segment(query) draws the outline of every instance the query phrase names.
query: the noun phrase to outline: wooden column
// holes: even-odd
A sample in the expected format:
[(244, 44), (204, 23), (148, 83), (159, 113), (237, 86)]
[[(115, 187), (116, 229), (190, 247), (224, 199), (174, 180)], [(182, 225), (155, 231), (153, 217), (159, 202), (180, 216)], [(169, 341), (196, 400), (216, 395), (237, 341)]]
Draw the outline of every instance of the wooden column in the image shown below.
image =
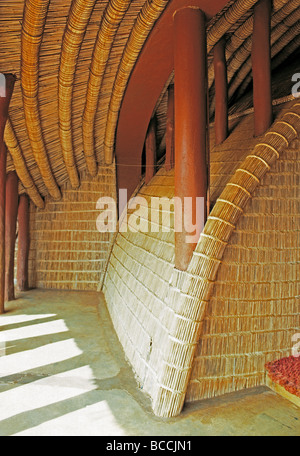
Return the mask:
[(28, 262), (30, 241), (29, 226), (29, 199), (26, 194), (22, 194), (19, 199), (18, 216), (18, 243), (17, 266), (17, 287), (19, 291), (28, 291)]
[(228, 94), (227, 71), (227, 66), (225, 54), (225, 45), (226, 43), (223, 37), (216, 45), (214, 48), (214, 64), (215, 86), (215, 143), (216, 145), (220, 144), (227, 138), (228, 134)]
[(147, 134), (145, 148), (146, 146), (146, 166), (145, 179), (145, 183), (148, 184), (155, 174), (156, 172), (156, 119), (157, 118), (153, 117), (150, 122), (149, 127)]
[(0, 97), (0, 313), (4, 313), (5, 289), (5, 211), (6, 189), (6, 163), (7, 151), (4, 142), (4, 132), (6, 123), (8, 116), (8, 111), (9, 105), (13, 91), (15, 80), (14, 75), (8, 74), (1, 77), (0, 81), (2, 84), (5, 79), (5, 87), (1, 87), (1, 95), (6, 94)]
[[(192, 213), (194, 222), (196, 217), (196, 198), (200, 196), (204, 201), (201, 226), (206, 219), (206, 211), (208, 187), (208, 169), (206, 156), (207, 148), (207, 62), (205, 16), (200, 9), (187, 7), (177, 11), (174, 16), (174, 58), (175, 80), (175, 195), (181, 202), (181, 207), (175, 205), (175, 224), (176, 228), (175, 239), (175, 267), (181, 270), (186, 270), (197, 242), (187, 242), (187, 237), (191, 234), (186, 231), (184, 224), (184, 216), (185, 210), (184, 198), (191, 198), (193, 202), (193, 208)], [(181, 231), (177, 230), (182, 227)]]
[(254, 126), (255, 136), (261, 135), (269, 128), (273, 121), (272, 106), (271, 70), (270, 29), (271, 31), (271, 0), (261, 0), (254, 6), (253, 40), (252, 38), (252, 62), (253, 84), (254, 121)]
[(15, 171), (8, 173), (6, 177), (6, 205), (5, 228), (5, 301), (11, 301), (15, 299), (14, 286), (14, 266), (16, 235), (18, 204), (18, 177)]
[(170, 85), (168, 89), (168, 106), (167, 110), (166, 131), (166, 151), (165, 168), (167, 171), (171, 170), (174, 166), (174, 160), (175, 162), (174, 153), (174, 85)]

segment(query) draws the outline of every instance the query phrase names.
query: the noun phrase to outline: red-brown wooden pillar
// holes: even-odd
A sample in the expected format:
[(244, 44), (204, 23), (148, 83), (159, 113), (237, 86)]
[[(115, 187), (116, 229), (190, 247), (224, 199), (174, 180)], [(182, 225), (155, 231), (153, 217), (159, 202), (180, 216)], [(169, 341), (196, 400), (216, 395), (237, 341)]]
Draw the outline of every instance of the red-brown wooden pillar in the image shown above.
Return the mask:
[(168, 106), (167, 110), (166, 131), (166, 149), (165, 168), (167, 171), (171, 170), (174, 166), (174, 86), (173, 84), (168, 87)]
[(150, 122), (147, 134), (145, 146), (146, 150), (146, 165), (145, 178), (145, 182), (147, 185), (156, 173), (156, 147), (157, 149), (156, 140), (156, 119), (157, 118), (153, 117)]
[[(8, 116), (8, 110), (10, 101), (13, 91), (15, 80), (15, 76), (10, 74), (6, 75), (1, 75), (0, 80), (1, 89), (0, 104), (0, 313), (4, 313), (5, 291), (5, 211), (6, 189), (6, 164), (7, 150), (4, 141), (4, 132), (6, 123)], [(2, 87), (4, 83), (5, 87)]]
[(270, 35), (271, 31), (271, 0), (261, 0), (254, 6), (254, 20), (253, 27), (252, 52), (253, 93), (254, 115), (254, 128), (255, 136), (261, 135), (269, 128), (272, 123), (273, 118), (272, 109), (271, 65)]
[(227, 70), (227, 66), (225, 52), (225, 46), (226, 42), (223, 37), (214, 47), (214, 64), (215, 86), (215, 143), (216, 145), (220, 144), (227, 138), (228, 134), (228, 93)]
[(186, 242), (191, 233), (186, 230), (185, 223), (185, 198), (190, 198), (193, 203), (192, 215), (195, 222), (196, 218), (196, 198), (202, 198), (204, 202), (201, 217), (204, 224), (206, 217), (208, 174), (208, 169), (206, 157), (207, 139), (207, 62), (205, 16), (199, 8), (186, 7), (177, 11), (174, 16), (174, 58), (175, 80), (175, 196), (181, 203), (181, 207), (175, 204), (175, 267), (181, 270), (186, 270), (190, 261), (198, 239), (193, 242)]
[(8, 173), (6, 177), (6, 205), (5, 228), (5, 301), (11, 301), (15, 299), (14, 286), (14, 266), (16, 235), (18, 204), (18, 177), (15, 171)]
[(18, 216), (18, 243), (17, 266), (17, 287), (19, 291), (28, 291), (28, 267), (29, 247), (30, 243), (29, 224), (29, 198), (27, 194), (22, 194), (19, 199)]

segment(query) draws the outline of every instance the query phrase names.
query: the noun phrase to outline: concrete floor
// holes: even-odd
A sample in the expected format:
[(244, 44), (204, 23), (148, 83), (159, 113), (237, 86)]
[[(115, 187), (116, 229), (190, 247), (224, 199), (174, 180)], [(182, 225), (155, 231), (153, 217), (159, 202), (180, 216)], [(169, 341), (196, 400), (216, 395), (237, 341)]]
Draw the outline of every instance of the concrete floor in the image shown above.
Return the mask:
[(159, 419), (152, 414), (150, 400), (137, 386), (131, 369), (127, 364), (111, 323), (102, 295), (98, 293), (68, 292), (34, 290), (23, 294), (15, 301), (7, 304), (7, 313), (0, 318), (0, 435), (37, 436), (146, 436), (263, 435), (300, 435), (300, 409), (264, 387), (232, 394), (219, 398), (186, 405), (180, 417), (168, 420)]

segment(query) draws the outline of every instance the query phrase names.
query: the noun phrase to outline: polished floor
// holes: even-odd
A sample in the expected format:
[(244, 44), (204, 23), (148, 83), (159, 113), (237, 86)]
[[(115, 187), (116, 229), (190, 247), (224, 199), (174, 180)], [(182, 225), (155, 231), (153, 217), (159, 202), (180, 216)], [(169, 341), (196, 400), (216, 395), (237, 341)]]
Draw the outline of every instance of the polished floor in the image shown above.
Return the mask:
[(138, 388), (130, 367), (127, 363), (112, 326), (102, 295), (97, 293), (34, 290), (19, 296), (17, 300), (8, 304), (6, 314), (0, 317), (0, 436), (187, 436), (197, 436), (282, 435), (291, 436), (300, 435), (300, 409), (291, 403), (264, 387), (227, 395), (221, 398), (186, 405), (181, 415), (177, 418), (162, 420), (153, 415), (149, 398)]

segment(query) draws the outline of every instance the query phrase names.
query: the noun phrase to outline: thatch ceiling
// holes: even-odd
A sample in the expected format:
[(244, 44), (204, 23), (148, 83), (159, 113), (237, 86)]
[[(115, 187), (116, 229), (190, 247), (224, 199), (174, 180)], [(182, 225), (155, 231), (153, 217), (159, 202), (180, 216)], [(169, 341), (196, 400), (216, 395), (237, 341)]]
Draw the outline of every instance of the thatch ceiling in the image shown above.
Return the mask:
[[(60, 187), (68, 178), (75, 189), (80, 186), (80, 172), (87, 169), (92, 176), (97, 172), (97, 166), (105, 164), (106, 149), (113, 146), (118, 113), (128, 80), (147, 36), (164, 10), (172, 0), (109, 0), (2, 0), (0, 4), (0, 73), (16, 73), (17, 81), (11, 103), (5, 137), (9, 152), (8, 170), (16, 169), (21, 182), (20, 192), (27, 191), (36, 205), (43, 206), (42, 197), (49, 194), (56, 199), (60, 199)], [(228, 66), (229, 94), (231, 100), (242, 95), (251, 81), (251, 36), (253, 24), (252, 9), (257, 0), (235, 1), (230, 2), (208, 25), (210, 36), (218, 37), (226, 33)], [(299, 48), (300, 12), (299, 0), (274, 0), (272, 22), (272, 59), (274, 69)], [(214, 77), (210, 54), (209, 59), (209, 83), (212, 116), (214, 104)], [(165, 97), (161, 96), (160, 117), (164, 117)], [(159, 125), (163, 130), (163, 120)]]

